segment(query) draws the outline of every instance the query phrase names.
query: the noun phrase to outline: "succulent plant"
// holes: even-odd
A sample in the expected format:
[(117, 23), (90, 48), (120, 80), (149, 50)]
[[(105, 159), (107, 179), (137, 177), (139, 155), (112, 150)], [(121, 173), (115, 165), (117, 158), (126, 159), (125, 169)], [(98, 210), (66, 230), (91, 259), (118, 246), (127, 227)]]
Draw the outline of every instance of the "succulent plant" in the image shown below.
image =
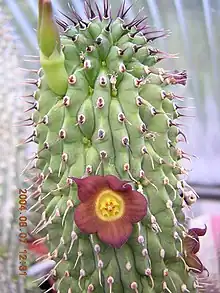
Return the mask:
[(37, 71), (39, 77), (30, 83), (38, 88), (28, 98), (33, 98), (31, 109), (35, 110), (29, 119), (34, 131), (27, 141), (35, 141), (38, 145), (38, 150), (33, 158), (35, 175), (34, 182), (29, 189), (33, 204), (30, 210), (42, 213), (41, 218), (32, 232), (32, 237), (38, 238), (32, 244), (44, 244), (49, 252), (40, 257), (44, 265), (49, 261), (47, 274), (41, 280), (41, 285), (48, 279), (52, 290), (60, 293), (93, 292), (101, 293), (142, 292), (158, 293), (163, 292), (198, 292), (199, 285), (195, 275), (207, 270), (196, 255), (199, 249), (199, 236), (205, 235), (206, 229), (195, 228), (188, 230), (183, 208), (194, 203), (198, 197), (195, 191), (180, 177), (188, 172), (182, 167), (180, 160), (188, 155), (176, 146), (180, 140), (185, 140), (185, 136), (176, 120), (182, 115), (176, 102), (181, 98), (168, 90), (170, 85), (185, 85), (187, 78), (186, 71), (169, 71), (156, 67), (158, 62), (172, 56), (153, 47), (152, 43), (155, 39), (165, 36), (166, 32), (153, 30), (145, 22), (146, 18), (138, 14), (132, 21), (126, 18), (131, 6), (127, 7), (124, 0), (116, 16), (112, 18), (109, 0), (103, 0), (103, 9), (89, 0), (84, 1), (86, 15), (85, 19), (78, 15), (70, 4), (70, 14), (63, 14), (66, 20), (54, 19), (51, 0), (39, 0), (39, 17), (37, 34), (40, 51), (41, 70)]

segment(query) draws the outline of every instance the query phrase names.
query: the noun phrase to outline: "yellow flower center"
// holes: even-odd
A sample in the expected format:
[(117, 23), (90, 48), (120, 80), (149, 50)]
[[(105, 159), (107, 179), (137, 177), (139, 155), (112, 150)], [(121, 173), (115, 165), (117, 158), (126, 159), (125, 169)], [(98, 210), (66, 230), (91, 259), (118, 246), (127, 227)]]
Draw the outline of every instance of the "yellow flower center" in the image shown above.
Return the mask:
[(125, 204), (123, 198), (119, 195), (111, 190), (103, 190), (97, 197), (95, 207), (97, 216), (101, 219), (105, 221), (113, 221), (118, 219), (123, 216), (125, 208)]

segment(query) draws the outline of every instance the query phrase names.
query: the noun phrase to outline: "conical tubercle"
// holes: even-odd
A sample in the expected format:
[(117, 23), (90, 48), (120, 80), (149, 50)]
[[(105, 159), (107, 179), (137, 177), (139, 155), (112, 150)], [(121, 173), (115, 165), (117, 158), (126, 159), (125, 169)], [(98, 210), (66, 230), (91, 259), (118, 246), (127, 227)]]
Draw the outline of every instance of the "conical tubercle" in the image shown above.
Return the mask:
[(38, 29), (38, 41), (41, 52), (46, 56), (49, 57), (52, 55), (55, 49), (60, 53), (61, 49), (61, 46), (59, 32), (56, 22), (53, 15), (53, 10), (51, 0), (39, 0), (39, 8)]
[(52, 91), (59, 95), (64, 95), (67, 89), (68, 83), (68, 76), (64, 64), (65, 59), (63, 53), (61, 49), (61, 44), (59, 32), (58, 27), (54, 18), (52, 4), (51, 0), (39, 0), (38, 5), (39, 9), (38, 22), (38, 28), (37, 32), (38, 42), (40, 50), (40, 62), (46, 76), (48, 84)]

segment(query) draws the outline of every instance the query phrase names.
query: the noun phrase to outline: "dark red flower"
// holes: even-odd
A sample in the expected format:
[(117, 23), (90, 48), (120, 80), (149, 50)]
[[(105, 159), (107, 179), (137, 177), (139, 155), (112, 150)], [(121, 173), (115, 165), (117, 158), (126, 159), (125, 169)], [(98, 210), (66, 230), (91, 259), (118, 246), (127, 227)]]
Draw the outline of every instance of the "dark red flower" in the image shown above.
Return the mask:
[(116, 248), (120, 248), (128, 239), (132, 232), (133, 226), (131, 225), (140, 221), (141, 221), (147, 212), (147, 200), (142, 194), (132, 188), (128, 181), (123, 181), (113, 175), (101, 176), (90, 176), (82, 179), (73, 177), (72, 178), (78, 186), (78, 196), (81, 203), (76, 208), (74, 214), (74, 220), (79, 229), (84, 233), (92, 234), (97, 233), (98, 237), (104, 242)]
[(200, 248), (199, 236), (203, 236), (205, 235), (207, 230), (207, 226), (206, 225), (204, 229), (196, 228), (189, 229), (187, 234), (183, 241), (183, 246), (185, 255), (185, 259), (187, 264), (193, 272), (197, 273), (201, 273), (205, 270), (207, 270), (204, 266), (200, 260), (196, 255), (198, 252)]

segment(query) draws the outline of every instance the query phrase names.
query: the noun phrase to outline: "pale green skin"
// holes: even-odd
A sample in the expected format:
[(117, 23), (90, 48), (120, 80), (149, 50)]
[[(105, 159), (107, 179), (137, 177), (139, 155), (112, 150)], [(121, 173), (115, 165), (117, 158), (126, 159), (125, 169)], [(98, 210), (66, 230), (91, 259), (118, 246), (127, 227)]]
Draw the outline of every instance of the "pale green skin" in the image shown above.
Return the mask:
[[(105, 30), (108, 20), (101, 22), (97, 19), (92, 20), (88, 29), (82, 30), (72, 27), (64, 34), (71, 36), (79, 34), (75, 42), (65, 36), (60, 37), (63, 46), (61, 55), (54, 54), (49, 60), (41, 52), (41, 82), (35, 96), (40, 108), (34, 113), (33, 119), (35, 123), (41, 122), (44, 116), (48, 115), (48, 124), (38, 124), (36, 140), (39, 150), (43, 149), (46, 141), (50, 148), (40, 152), (36, 166), (47, 178), (43, 184), (41, 190), (47, 220), (52, 216), (52, 224), (48, 224), (46, 228), (38, 233), (44, 235), (48, 233), (49, 239), (47, 243), (52, 253), (58, 246), (58, 255), (55, 259), (58, 263), (65, 253), (66, 260), (58, 265), (56, 269), (57, 282), (55, 287), (60, 293), (81, 292), (86, 293), (89, 284), (93, 284), (95, 293), (110, 292), (119, 293), (137, 292), (141, 293), (182, 292), (198, 292), (194, 287), (194, 276), (186, 270), (183, 260), (177, 256), (181, 249), (181, 240), (174, 238), (174, 231), (178, 232), (179, 238), (183, 238), (185, 218), (182, 212), (182, 200), (177, 191), (178, 176), (182, 171), (167, 164), (162, 164), (161, 159), (171, 164), (177, 162), (177, 156), (174, 148), (168, 146), (168, 139), (175, 147), (178, 130), (175, 126), (169, 127), (168, 120), (178, 116), (170, 99), (162, 99), (162, 91), (166, 86), (166, 82), (162, 83), (158, 74), (146, 74), (143, 66), (154, 66), (156, 62), (155, 57), (149, 56), (148, 45), (144, 36), (137, 35), (133, 38), (129, 37), (128, 31), (121, 29), (122, 20), (118, 18), (111, 24), (111, 34)], [(70, 208), (64, 219), (68, 199), (72, 199), (76, 206), (79, 202), (76, 185), (67, 186), (66, 180), (68, 176), (81, 177), (87, 175), (86, 166), (92, 166), (92, 174), (104, 175), (113, 174), (122, 179), (130, 179), (128, 172), (123, 169), (126, 163), (130, 163), (130, 172), (134, 178), (142, 183), (143, 191), (149, 202), (148, 215), (139, 223), (134, 225), (133, 235), (121, 249), (114, 249), (101, 242), (96, 235), (83, 235), (73, 222), (74, 208)], [(135, 79), (143, 77), (150, 79), (145, 85), (135, 87)], [(91, 68), (85, 69), (79, 55), (84, 52), (84, 60), (90, 60)], [(118, 73), (115, 91), (110, 82), (110, 78), (113, 73)], [(122, 123), (117, 120), (119, 112), (124, 112), (128, 122)], [(162, 232), (153, 230), (152, 217), (153, 214)], [(76, 84), (69, 84), (65, 77), (73, 74), (76, 78)], [(86, 120), (84, 124), (76, 125), (79, 114), (84, 114)], [(123, 137), (129, 137), (130, 150), (120, 142)], [(136, 103), (137, 96), (141, 96), (148, 104), (139, 106)], [(73, 230), (78, 236), (68, 254)], [(100, 109), (96, 104), (98, 96), (104, 99), (104, 107)], [(105, 130), (105, 138), (97, 140), (98, 129)], [(69, 97), (70, 106), (62, 106), (64, 95)], [(135, 54), (132, 50), (133, 44), (144, 45)], [(144, 134), (139, 130), (142, 123), (147, 125), (148, 132)], [(94, 41), (99, 36), (105, 41), (99, 47)], [(118, 49), (129, 47), (123, 56), (118, 55)], [(65, 139), (59, 139), (59, 132), (62, 128), (66, 133)], [(100, 154), (104, 150), (107, 155), (100, 166)], [(113, 277), (112, 292), (107, 281), (108, 276)], [(119, 64), (124, 64), (128, 71), (120, 73)], [(138, 243), (137, 239), (140, 234), (145, 238), (143, 245)], [(106, 86), (100, 86), (100, 77), (106, 77)], [(139, 177), (142, 169), (150, 183)], [(155, 107), (161, 114), (153, 115), (150, 107)], [(147, 269), (152, 269), (152, 278), (144, 274)], [(86, 47), (93, 44), (95, 51), (87, 52)], [(93, 251), (96, 244), (100, 245), (100, 254)], [(98, 269), (98, 259), (102, 260), (104, 268)], [(63, 153), (68, 155), (67, 161), (61, 163)], [(67, 269), (71, 277), (65, 277), (60, 281)], [(168, 176), (170, 186), (165, 185), (163, 181)], [(167, 202), (172, 200), (173, 208), (167, 208)], [(148, 250), (148, 256), (143, 256), (142, 252), (144, 248)], [(130, 287), (133, 282), (137, 282), (137, 290)], [(168, 276), (163, 276), (164, 268), (169, 270)], [(55, 210), (59, 210), (60, 216), (54, 217)], [(80, 270), (84, 270), (85, 276), (79, 277)], [(163, 289), (164, 280), (170, 291)], [(148, 153), (143, 154), (141, 150), (145, 146)], [(152, 132), (157, 133), (153, 138), (148, 135)], [(175, 217), (181, 225), (174, 224)], [(155, 288), (151, 290), (153, 278)], [(184, 283), (188, 291), (183, 290)], [(52, 173), (48, 176), (50, 166)], [(134, 189), (139, 187), (134, 183)], [(78, 252), (83, 254), (78, 258)], [(59, 183), (60, 190), (56, 189)]]

